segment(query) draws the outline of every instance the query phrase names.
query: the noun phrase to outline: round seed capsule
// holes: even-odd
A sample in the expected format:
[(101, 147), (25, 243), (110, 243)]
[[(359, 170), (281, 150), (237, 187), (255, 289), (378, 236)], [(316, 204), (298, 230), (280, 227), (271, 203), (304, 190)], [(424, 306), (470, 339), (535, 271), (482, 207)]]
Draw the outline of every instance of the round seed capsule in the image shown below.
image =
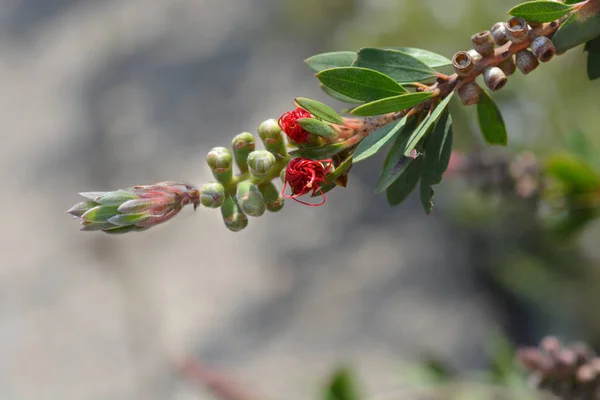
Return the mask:
[(507, 76), (513, 75), (516, 70), (516, 65), (514, 59), (512, 56), (501, 62), (498, 66), (505, 74)]
[(490, 31), (484, 31), (476, 34), (471, 37), (474, 48), (477, 52), (483, 56), (487, 56), (494, 53), (494, 39)]
[(510, 41), (514, 43), (520, 43), (524, 41), (528, 38), (529, 28), (528, 24), (523, 18), (517, 17), (513, 17), (507, 22), (506, 27), (507, 31), (507, 35)]
[(523, 74), (528, 74), (537, 68), (539, 64), (538, 60), (533, 53), (527, 50), (522, 50), (517, 53), (515, 57), (516, 61), (516, 65)]
[(478, 84), (474, 82), (468, 82), (460, 87), (458, 91), (459, 96), (463, 105), (467, 106), (469, 105), (473, 105), (477, 104), (480, 100), (481, 93), (482, 91)]
[(556, 49), (552, 41), (548, 38), (544, 36), (539, 36), (532, 41), (531, 46), (531, 51), (539, 61), (543, 62), (547, 62), (551, 60), (554, 56), (556, 52)]
[(457, 74), (461, 76), (465, 76), (474, 70), (475, 64), (472, 56), (468, 52), (462, 51), (458, 51), (454, 56), (452, 62), (454, 68)]
[(484, 81), (489, 88), (494, 91), (500, 90), (507, 82), (507, 78), (504, 72), (500, 68), (496, 67), (489, 67), (484, 70), (483, 77)]
[(499, 23), (494, 24), (492, 28), (491, 29), (491, 33), (493, 38), (495, 42), (498, 46), (501, 46), (507, 43), (509, 40), (507, 33), (506, 23), (502, 22), (497, 22)]

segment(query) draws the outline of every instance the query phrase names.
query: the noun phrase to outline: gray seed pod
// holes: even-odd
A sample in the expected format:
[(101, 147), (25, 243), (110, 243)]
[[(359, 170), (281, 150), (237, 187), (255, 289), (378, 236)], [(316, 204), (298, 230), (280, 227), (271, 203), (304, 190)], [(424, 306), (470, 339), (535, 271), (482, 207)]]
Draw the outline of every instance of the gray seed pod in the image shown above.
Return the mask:
[(458, 51), (454, 56), (452, 62), (454, 68), (456, 72), (459, 76), (466, 76), (475, 69), (475, 63), (472, 56), (468, 52), (462, 51)]
[(497, 22), (499, 23), (494, 24), (492, 28), (491, 29), (491, 33), (493, 38), (495, 42), (498, 46), (501, 46), (507, 43), (509, 40), (507, 33), (506, 23), (502, 22)]
[(539, 36), (532, 41), (531, 46), (531, 51), (539, 61), (543, 62), (547, 62), (551, 60), (554, 56), (556, 52), (556, 49), (552, 41), (548, 38), (544, 36)]
[(466, 106), (473, 105), (477, 104), (480, 100), (482, 90), (476, 82), (469, 82), (459, 87), (458, 94), (461, 100), (462, 104)]
[(489, 88), (494, 91), (500, 90), (507, 82), (507, 78), (504, 72), (500, 68), (496, 67), (489, 67), (484, 70), (483, 77), (484, 81)]
[(507, 31), (507, 35), (510, 41), (514, 43), (520, 43), (524, 41), (528, 38), (529, 28), (527, 22), (523, 19), (519, 17), (513, 17), (507, 22), (506, 27)]
[(535, 57), (533, 53), (527, 50), (522, 50), (517, 53), (515, 57), (516, 59), (516, 64), (520, 71), (524, 74), (528, 74), (534, 70), (538, 67), (539, 63), (538, 59)]
[(509, 76), (513, 74), (516, 70), (516, 66), (513, 55), (499, 64), (498, 67), (504, 72), (506, 76)]
[(484, 31), (473, 35), (471, 39), (475, 50), (483, 56), (493, 55), (494, 51), (494, 46), (495, 42), (491, 32), (489, 31)]
[(472, 58), (475, 65), (482, 59), (482, 55), (474, 49), (472, 49), (466, 52), (472, 57)]

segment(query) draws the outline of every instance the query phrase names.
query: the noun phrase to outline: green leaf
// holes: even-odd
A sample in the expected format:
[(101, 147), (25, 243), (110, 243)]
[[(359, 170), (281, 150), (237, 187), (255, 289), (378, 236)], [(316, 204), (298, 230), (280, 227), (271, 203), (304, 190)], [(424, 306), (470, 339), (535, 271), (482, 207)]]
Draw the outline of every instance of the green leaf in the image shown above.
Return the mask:
[(499, 109), (487, 91), (482, 91), (480, 102), (477, 104), (478, 120), (481, 131), (487, 143), (491, 145), (501, 145), (506, 146), (507, 142), (507, 133), (503, 118)]
[(421, 188), (420, 192), (422, 204), (427, 214), (430, 214), (433, 206), (432, 200), (434, 195), (434, 190), (432, 186), (441, 183), (443, 175), (448, 167), (451, 156), (453, 140), (452, 119), (447, 109), (436, 125), (426, 144), (425, 148), (423, 172), (421, 179)]
[(588, 49), (587, 72), (589, 80), (594, 80), (600, 78), (600, 35), (598, 37), (588, 42), (589, 44)]
[(98, 206), (89, 210), (82, 215), (80, 219), (91, 222), (99, 222), (106, 221), (113, 216), (117, 214), (118, 206)]
[(353, 66), (358, 67), (369, 68), (385, 74), (398, 82), (403, 83), (419, 82), (430, 80), (436, 77), (435, 71), (426, 64), (414, 57), (410, 55), (397, 50), (370, 48), (364, 48), (359, 51)]
[(545, 169), (548, 174), (561, 182), (566, 189), (571, 192), (591, 192), (600, 189), (600, 175), (588, 165), (576, 156), (566, 154), (554, 156), (547, 160), (546, 168)]
[(107, 229), (103, 230), (103, 232), (110, 234), (122, 234), (134, 231), (144, 230), (146, 228), (142, 228), (132, 225), (128, 226), (124, 226)]
[(340, 125), (344, 125), (344, 121), (342, 117), (333, 109), (327, 105), (318, 101), (309, 99), (307, 98), (299, 97), (294, 100), (299, 106), (313, 115), (313, 116), (325, 121)]
[(388, 153), (384, 162), (383, 169), (380, 177), (375, 189), (375, 194), (380, 194), (389, 188), (410, 164), (414, 160), (413, 158), (404, 156), (404, 151), (408, 138), (407, 136), (414, 131), (417, 125), (417, 118), (412, 118), (404, 125), (401, 131), (398, 135), (392, 147)]
[[(321, 185), (321, 189), (322, 193), (327, 193), (338, 185), (335, 182), (336, 180), (350, 169), (353, 163), (352, 157), (348, 157), (344, 162), (340, 164), (337, 168), (328, 174), (326, 178), (326, 182)], [(321, 196), (321, 193), (316, 193), (310, 197)]]
[(371, 116), (384, 114), (403, 110), (412, 107), (425, 101), (432, 97), (432, 93), (426, 92), (417, 92), (390, 97), (378, 100), (359, 106), (351, 111), (351, 114), (359, 116)]
[(565, 0), (564, 3), (565, 4), (569, 5), (578, 3), (582, 0)]
[(441, 55), (425, 50), (417, 48), (403, 47), (393, 47), (392, 50), (400, 51), (413, 57), (417, 59), (432, 68), (441, 67), (447, 66), (452, 64), (451, 60)]
[(406, 116), (398, 121), (395, 121), (384, 126), (374, 131), (359, 144), (353, 155), (353, 161), (356, 163), (366, 159), (374, 155), (384, 146), (395, 139), (406, 123), (407, 119)]
[(315, 135), (326, 138), (335, 138), (336, 134), (335, 130), (331, 126), (325, 122), (312, 118), (302, 118), (297, 120), (298, 125), (307, 131)]
[(119, 205), (129, 200), (133, 200), (138, 198), (137, 194), (124, 190), (116, 190), (118, 191), (109, 192), (99, 197), (95, 201), (102, 205)]
[(113, 216), (107, 221), (114, 225), (121, 226), (127, 226), (134, 225), (140, 222), (142, 222), (147, 219), (153, 216), (146, 213), (140, 213), (138, 214), (121, 214)]
[(404, 152), (404, 156), (409, 156), (412, 152), (417, 146), (422, 139), (429, 131), (431, 127), (435, 124), (442, 114), (446, 109), (449, 103), (453, 96), (454, 92), (451, 92), (446, 98), (441, 101), (431, 113), (427, 116), (416, 130), (412, 133), (407, 142)]
[(331, 89), (327, 87), (322, 84), (319, 84), (320, 88), (328, 95), (333, 98), (339, 101), (352, 104), (360, 104), (364, 102), (350, 97), (342, 94)]
[(405, 89), (391, 78), (379, 72), (369, 69), (352, 67), (327, 69), (315, 75), (324, 85), (337, 92), (358, 100), (371, 101), (393, 96), (407, 92)]
[(516, 17), (520, 17), (529, 22), (537, 22), (541, 23), (546, 22), (551, 22), (559, 19), (573, 10), (574, 7), (553, 1), (530, 1), (516, 6), (509, 11), (509, 14)]
[(591, 1), (572, 14), (561, 26), (552, 37), (552, 40), (555, 45), (557, 53), (561, 53), (595, 38), (600, 36), (600, 1)]
[(327, 69), (341, 67), (350, 67), (356, 58), (357, 54), (356, 52), (348, 51), (340, 51), (338, 52), (332, 52), (319, 54), (311, 57), (305, 60), (305, 63), (312, 69), (317, 72)]
[(593, 144), (585, 134), (579, 129), (576, 129), (564, 136), (564, 144), (567, 150), (571, 152), (578, 157), (583, 161), (592, 165), (597, 164), (597, 152)]
[(302, 157), (315, 160), (326, 159), (330, 158), (335, 155), (354, 145), (356, 141), (352, 139), (346, 140), (348, 141), (317, 147), (303, 148), (290, 152), (290, 155), (297, 157)]
[(360, 400), (361, 398), (352, 372), (347, 368), (340, 368), (334, 372), (329, 380), (324, 392), (323, 400)]
[(412, 192), (418, 183), (423, 171), (423, 157), (419, 157), (409, 164), (399, 177), (386, 191), (386, 197), (389, 204), (393, 206), (401, 204)]

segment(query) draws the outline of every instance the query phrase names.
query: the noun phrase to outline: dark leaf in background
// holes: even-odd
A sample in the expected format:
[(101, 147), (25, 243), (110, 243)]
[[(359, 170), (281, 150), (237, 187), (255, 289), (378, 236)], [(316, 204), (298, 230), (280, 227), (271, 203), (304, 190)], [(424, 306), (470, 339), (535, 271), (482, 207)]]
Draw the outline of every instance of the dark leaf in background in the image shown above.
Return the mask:
[(600, 35), (594, 39), (588, 42), (587, 43), (588, 56), (587, 65), (587, 72), (589, 80), (594, 80), (600, 78)]
[(420, 194), (422, 204), (427, 214), (430, 214), (433, 206), (432, 200), (434, 195), (434, 190), (432, 186), (441, 183), (443, 175), (447, 168), (451, 157), (453, 140), (452, 119), (447, 109), (436, 125), (425, 146), (424, 163), (420, 186)]
[(316, 76), (324, 85), (337, 92), (355, 99), (367, 101), (371, 101), (402, 94), (408, 92), (402, 86), (389, 77), (379, 72), (370, 69), (351, 67), (335, 68), (321, 71)]
[(389, 204), (393, 206), (401, 204), (412, 192), (415, 188), (423, 171), (423, 165), (424, 157), (418, 157), (409, 164), (402, 173), (386, 191), (386, 197)]
[(487, 91), (482, 91), (480, 102), (477, 104), (478, 120), (481, 131), (486, 142), (491, 145), (499, 145), (506, 146), (507, 142), (507, 131), (500, 110)]
[(397, 50), (370, 48), (364, 48), (359, 51), (353, 66), (373, 69), (385, 74), (400, 83), (420, 82), (430, 80), (436, 77), (435, 71), (426, 64), (414, 57), (410, 55)]
[(362, 398), (359, 394), (358, 384), (357, 383), (353, 373), (351, 372), (349, 368), (344, 367), (339, 369), (334, 372), (326, 386), (324, 392), (323, 400), (361, 400)]
[(564, 154), (551, 157), (547, 161), (545, 170), (550, 175), (562, 183), (566, 190), (572, 193), (589, 193), (591, 194), (600, 189), (600, 175), (578, 157), (570, 154)]

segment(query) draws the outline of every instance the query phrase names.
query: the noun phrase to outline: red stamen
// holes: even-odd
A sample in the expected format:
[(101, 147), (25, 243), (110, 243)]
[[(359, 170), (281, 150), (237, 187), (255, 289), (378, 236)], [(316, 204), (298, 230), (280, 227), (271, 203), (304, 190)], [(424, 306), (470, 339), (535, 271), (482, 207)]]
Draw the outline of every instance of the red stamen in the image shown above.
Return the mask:
[[(288, 164), (286, 168), (285, 179), (282, 195), (286, 198), (290, 198), (302, 204), (310, 206), (320, 206), (326, 203), (326, 199), (325, 194), (320, 187), (321, 184), (326, 182), (326, 176), (332, 166), (332, 160), (312, 160), (301, 158), (294, 158)], [(313, 196), (319, 192), (323, 199), (321, 203), (315, 204), (308, 203), (298, 199), (298, 197), (308, 194), (312, 191)], [(288, 183), (292, 191), (291, 195), (286, 195), (285, 193)]]
[(311, 114), (307, 111), (301, 108), (297, 108), (296, 110), (290, 111), (283, 114), (280, 118), (278, 122), (280, 127), (286, 134), (291, 140), (297, 143), (303, 143), (307, 141), (310, 133), (303, 129), (297, 122), (298, 119), (305, 118), (311, 118)]

